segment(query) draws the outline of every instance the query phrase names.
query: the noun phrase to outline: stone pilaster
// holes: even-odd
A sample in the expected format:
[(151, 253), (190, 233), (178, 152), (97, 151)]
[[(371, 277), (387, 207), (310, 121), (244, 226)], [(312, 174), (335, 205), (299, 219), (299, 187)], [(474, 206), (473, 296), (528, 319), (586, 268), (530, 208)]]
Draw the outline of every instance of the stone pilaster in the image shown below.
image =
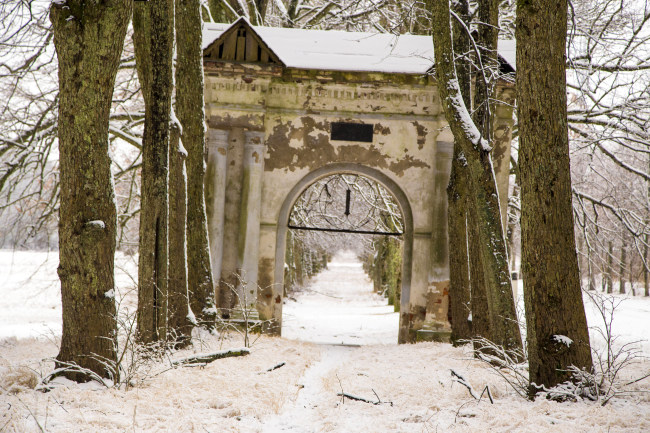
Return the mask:
[(239, 300), (239, 308), (243, 307), (248, 311), (257, 311), (258, 268), (260, 233), (260, 218), (262, 185), (264, 165), (264, 133), (256, 131), (245, 131), (242, 183), (242, 193), (239, 236), (237, 248), (238, 249), (237, 266), (241, 279), (237, 287), (237, 293)]
[(207, 136), (208, 155), (205, 182), (205, 191), (211, 261), (213, 280), (217, 285), (221, 277), (221, 273), (223, 254), (224, 224), (224, 214), (226, 191), (227, 163), (228, 135), (230, 131), (214, 129), (209, 129)]

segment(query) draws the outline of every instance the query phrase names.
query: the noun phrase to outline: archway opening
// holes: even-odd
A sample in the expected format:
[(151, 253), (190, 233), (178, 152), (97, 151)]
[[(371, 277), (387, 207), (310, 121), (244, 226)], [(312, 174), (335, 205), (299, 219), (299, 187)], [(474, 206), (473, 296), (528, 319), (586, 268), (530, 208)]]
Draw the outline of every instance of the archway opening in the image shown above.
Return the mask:
[(284, 287), (285, 291), (282, 322), (282, 335), (288, 338), (324, 343), (355, 344), (395, 343), (398, 339), (400, 302), (402, 291), (405, 220), (398, 200), (383, 184), (372, 178), (355, 172), (333, 173), (317, 179), (303, 189), (293, 203), (288, 216), (284, 263)]

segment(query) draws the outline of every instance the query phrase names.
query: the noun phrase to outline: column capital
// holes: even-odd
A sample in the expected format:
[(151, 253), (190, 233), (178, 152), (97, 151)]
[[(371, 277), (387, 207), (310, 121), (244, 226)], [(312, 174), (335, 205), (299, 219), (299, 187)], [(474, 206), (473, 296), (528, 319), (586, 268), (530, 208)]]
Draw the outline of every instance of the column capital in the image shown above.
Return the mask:
[(245, 130), (245, 146), (263, 146), (265, 141), (265, 134), (263, 131), (259, 131)]
[(208, 128), (207, 138), (207, 142), (208, 148), (212, 148), (227, 147), (228, 141), (229, 131), (220, 129)]

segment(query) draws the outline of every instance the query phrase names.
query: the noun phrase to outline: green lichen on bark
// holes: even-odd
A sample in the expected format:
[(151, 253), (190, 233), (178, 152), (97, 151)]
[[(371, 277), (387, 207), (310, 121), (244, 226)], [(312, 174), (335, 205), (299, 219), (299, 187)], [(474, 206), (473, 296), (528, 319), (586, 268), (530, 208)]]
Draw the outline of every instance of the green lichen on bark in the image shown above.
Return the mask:
[(460, 145), (467, 160), (470, 186), (474, 194), (472, 200), (476, 210), (480, 251), (486, 286), (492, 338), (498, 344), (506, 348), (521, 349), (521, 340), (512, 291), (504, 236), (501, 222), (498, 195), (488, 144), (471, 120), (463, 100), (454, 66), (454, 55), (452, 43), (449, 3), (443, 0), (432, 2), (433, 34), (436, 63), (436, 76), (446, 118), (456, 141)]
[[(522, 267), (526, 316), (531, 397), (539, 390), (538, 386), (550, 387), (570, 379), (569, 366), (591, 370), (592, 364), (589, 336), (582, 298), (575, 244), (568, 139), (565, 56), (567, 27), (567, 1), (529, 0), (517, 2), (517, 75), (516, 80), (520, 134), (519, 165), (521, 194)], [(567, 336), (573, 343), (564, 344), (554, 336)]]
[[(61, 202), (59, 212), (59, 277), (61, 281), (62, 309), (62, 334), (60, 351), (56, 359), (57, 368), (74, 363), (101, 376), (116, 379), (105, 365), (116, 362), (116, 311), (114, 295), (114, 258), (116, 231), (116, 212), (108, 146), (108, 124), (116, 73), (131, 12), (131, 2), (126, 0), (107, 0), (100, 5), (81, 1), (52, 2), (50, 12), (59, 67), (59, 110), (58, 129)], [(65, 376), (78, 381), (90, 380), (87, 374), (66, 372)]]
[(167, 339), (168, 267), (168, 193), (169, 127), (171, 106), (172, 76), (172, 60), (174, 9), (173, 0), (161, 0), (134, 5), (134, 44), (138, 76), (142, 85), (145, 102), (145, 120), (143, 142), (140, 229), (139, 250), (137, 327), (139, 340), (146, 343)]
[(169, 165), (169, 245), (168, 324), (170, 339), (174, 341), (177, 348), (187, 346), (191, 341), (191, 335), (193, 323), (189, 302), (187, 279), (186, 230), (186, 220), (187, 206), (185, 159), (187, 155), (185, 151), (180, 145), (180, 131), (178, 125), (172, 124), (170, 130)]
[(177, 59), (176, 64), (176, 113), (182, 126), (182, 143), (188, 153), (187, 160), (187, 236), (188, 282), (191, 306), (199, 323), (210, 328), (215, 324), (216, 312), (215, 287), (211, 269), (204, 187), (205, 168), (204, 159), (205, 137), (204, 92), (203, 74), (200, 5), (200, 0), (176, 0), (177, 9), (176, 22)]

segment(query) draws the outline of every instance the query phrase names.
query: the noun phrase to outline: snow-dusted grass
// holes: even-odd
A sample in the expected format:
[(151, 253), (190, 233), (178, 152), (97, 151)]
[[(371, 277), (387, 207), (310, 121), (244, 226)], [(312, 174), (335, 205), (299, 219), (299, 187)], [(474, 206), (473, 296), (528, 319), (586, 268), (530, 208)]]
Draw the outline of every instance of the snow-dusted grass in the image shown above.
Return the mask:
[[(153, 366), (143, 382), (128, 390), (102, 387), (96, 384), (79, 385), (59, 379), (60, 385), (48, 393), (31, 390), (35, 380), (47, 374), (54, 366), (44, 358), (56, 356), (60, 311), (56, 266), (58, 261), (56, 253), (0, 252), (0, 417), (0, 432), (292, 432), (296, 433), (329, 432), (644, 432), (650, 431), (650, 378), (629, 386), (630, 394), (614, 398), (604, 407), (595, 402), (558, 403), (542, 399), (532, 402), (521, 399), (504, 381), (483, 364), (472, 359), (467, 349), (434, 342), (396, 346), (397, 315), (371, 292), (370, 285), (351, 256), (339, 256), (330, 266), (330, 270), (313, 279), (310, 289), (285, 305), (283, 332), (295, 339), (366, 344), (358, 348), (315, 344), (281, 338), (259, 337), (248, 356), (218, 360), (204, 367), (170, 368), (170, 361), (194, 354), (242, 346), (240, 335), (204, 336), (191, 349), (175, 353)], [(622, 343), (647, 338), (650, 324), (650, 299), (637, 296), (622, 303), (616, 312), (613, 330)], [(132, 310), (135, 267), (134, 257), (117, 256), (117, 298)], [(478, 394), (488, 385), (495, 404), (484, 397), (479, 403), (450, 375), (452, 369), (466, 379)], [(624, 370), (620, 379), (629, 381), (650, 370), (650, 361), (641, 361)], [(340, 398), (341, 391), (370, 400), (394, 403), (374, 405)], [(586, 303), (590, 326), (599, 324), (593, 304)], [(643, 343), (642, 352), (650, 356), (649, 343)], [(283, 361), (286, 365), (270, 372), (265, 371)], [(593, 333), (592, 341), (601, 344)]]
[[(59, 386), (47, 393), (25, 389), (17, 394), (1, 393), (0, 431), (13, 432), (40, 432), (35, 420), (48, 432), (121, 432), (125, 431), (150, 432), (238, 432), (242, 423), (254, 423), (279, 411), (282, 405), (298, 393), (297, 381), (306, 367), (318, 357), (319, 349), (312, 345), (275, 338), (262, 337), (255, 343), (249, 356), (218, 360), (204, 367), (182, 367), (167, 370), (168, 362), (162, 362), (159, 374), (148, 379), (143, 384), (126, 391), (112, 388), (108, 389), (94, 383), (80, 385), (56, 378)], [(55, 356), (57, 351), (55, 344), (37, 339), (19, 340), (11, 339), (0, 342), (0, 376), (6, 375), (9, 366), (29, 366), (40, 375), (52, 369), (52, 363), (40, 360), (45, 356)], [(174, 358), (219, 347), (223, 342), (224, 347), (240, 347), (239, 336), (222, 341), (216, 337), (193, 350), (176, 353)], [(271, 372), (265, 371), (280, 362), (286, 362), (285, 366)]]

